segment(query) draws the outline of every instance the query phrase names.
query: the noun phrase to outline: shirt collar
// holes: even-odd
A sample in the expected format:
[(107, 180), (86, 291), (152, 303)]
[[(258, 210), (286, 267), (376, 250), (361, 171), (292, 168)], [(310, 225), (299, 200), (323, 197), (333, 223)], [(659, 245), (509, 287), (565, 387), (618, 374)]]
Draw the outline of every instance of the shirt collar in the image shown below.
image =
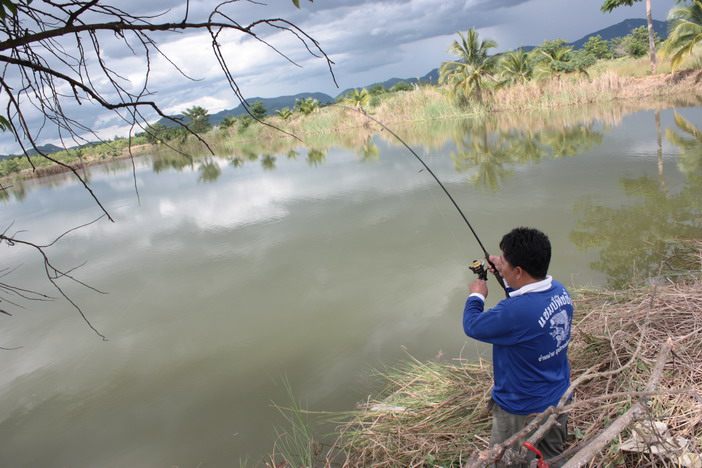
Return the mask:
[(514, 297), (522, 295), (527, 293), (534, 292), (540, 292), (545, 291), (551, 288), (552, 282), (552, 277), (553, 276), (549, 275), (543, 280), (532, 283), (530, 283), (517, 290), (509, 292), (510, 297)]

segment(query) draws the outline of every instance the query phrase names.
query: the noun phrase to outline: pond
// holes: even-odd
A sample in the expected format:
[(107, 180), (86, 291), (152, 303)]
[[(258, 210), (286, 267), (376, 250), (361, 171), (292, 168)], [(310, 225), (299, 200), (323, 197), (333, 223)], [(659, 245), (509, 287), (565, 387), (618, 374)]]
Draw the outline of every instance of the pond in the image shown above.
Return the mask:
[[(37, 251), (19, 246), (0, 245), (4, 282), (56, 297), (54, 301), (30, 301), (5, 296), (24, 308), (1, 303), (12, 316), (1, 316), (0, 347), (18, 349), (0, 352), (4, 368), (0, 380), (0, 466), (159, 466), (208, 467), (258, 465), (287, 425), (276, 405), (290, 406), (288, 390), (303, 407), (315, 411), (347, 411), (374, 392), (372, 372), (412, 356), (421, 360), (489, 356), (489, 349), (464, 337), (460, 317), (472, 274), (467, 265), (483, 254), (466, 225), (434, 179), (393, 136), (370, 128), (301, 144), (293, 140), (280, 147), (190, 159), (164, 152), (135, 160), (94, 167), (85, 175), (115, 223), (103, 219), (68, 233), (46, 250), (52, 262), (92, 288), (61, 278), (57, 280), (68, 297), (79, 306), (86, 319), (49, 284)], [(619, 287), (632, 279), (645, 281), (656, 272), (665, 240), (702, 234), (702, 170), (702, 107), (653, 103), (651, 109), (601, 108), (392, 127), (425, 161), (450, 192), (489, 251), (497, 253), (501, 234), (522, 225), (540, 228), (550, 236), (554, 252), (550, 273), (569, 287)], [(94, 221), (102, 213), (81, 185), (66, 176), (16, 184), (0, 203), (2, 229), (39, 244), (49, 244), (63, 232)], [(489, 306), (502, 296), (495, 280), (490, 280)], [(86, 323), (108, 338), (104, 342)]]

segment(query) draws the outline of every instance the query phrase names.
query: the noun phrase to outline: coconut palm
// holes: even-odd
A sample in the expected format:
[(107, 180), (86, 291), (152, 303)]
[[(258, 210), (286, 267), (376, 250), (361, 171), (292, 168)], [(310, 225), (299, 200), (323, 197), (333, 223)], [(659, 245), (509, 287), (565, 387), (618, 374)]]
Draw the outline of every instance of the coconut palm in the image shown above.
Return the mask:
[(559, 47), (561, 48), (547, 49), (536, 48), (532, 53), (536, 56), (538, 61), (533, 72), (534, 76), (539, 79), (551, 76), (555, 76), (560, 79), (561, 75), (567, 72), (564, 64), (568, 62), (570, 53), (572, 49), (571, 47)]
[(359, 109), (363, 109), (369, 105), (371, 100), (371, 95), (366, 88), (360, 90), (356, 89), (349, 93), (346, 99), (351, 104)]
[(499, 74), (499, 85), (523, 83), (528, 82), (532, 76), (533, 68), (529, 59), (529, 54), (521, 49), (503, 54), (498, 62), (497, 67)]
[[(645, 0), (646, 8), (648, 32), (649, 34), (649, 52), (651, 67), (651, 73), (656, 74), (656, 50), (652, 14), (651, 0)], [(610, 12), (614, 9), (621, 6), (630, 6), (641, 0), (605, 0), (601, 8), (601, 12)]]
[(693, 0), (692, 5), (685, 4), (679, 5), (671, 10), (668, 16), (669, 28), (669, 36), (663, 48), (663, 52), (667, 56), (672, 54), (671, 61), (672, 70), (676, 70), (680, 65), (685, 57), (691, 54), (695, 46), (702, 41), (702, 0)]
[(289, 119), (293, 116), (292, 112), (287, 106), (283, 108), (275, 111), (275, 113), (278, 117), (284, 121), (290, 120)]
[(296, 99), (295, 106), (295, 110), (299, 111), (305, 115), (309, 115), (319, 108), (319, 104), (320, 104), (318, 100), (311, 97), (308, 97), (303, 100), (299, 99)]
[(494, 63), (493, 57), (488, 56), (488, 49), (497, 47), (497, 43), (490, 39), (480, 41), (477, 30), (470, 28), (464, 37), (459, 31), (460, 42), (455, 40), (448, 50), (452, 54), (458, 57), (457, 61), (442, 62), (440, 69), (439, 84), (448, 84), (453, 95), (466, 102), (472, 95), (482, 102), (483, 81), (493, 73)]

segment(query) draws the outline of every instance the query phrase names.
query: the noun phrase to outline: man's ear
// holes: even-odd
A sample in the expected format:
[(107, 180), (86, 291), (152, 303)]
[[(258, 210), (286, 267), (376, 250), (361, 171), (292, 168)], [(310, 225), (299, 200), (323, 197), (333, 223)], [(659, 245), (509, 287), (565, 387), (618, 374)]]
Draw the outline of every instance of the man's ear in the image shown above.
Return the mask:
[(522, 267), (518, 266), (513, 269), (513, 270), (518, 280), (522, 275), (524, 273), (524, 269)]

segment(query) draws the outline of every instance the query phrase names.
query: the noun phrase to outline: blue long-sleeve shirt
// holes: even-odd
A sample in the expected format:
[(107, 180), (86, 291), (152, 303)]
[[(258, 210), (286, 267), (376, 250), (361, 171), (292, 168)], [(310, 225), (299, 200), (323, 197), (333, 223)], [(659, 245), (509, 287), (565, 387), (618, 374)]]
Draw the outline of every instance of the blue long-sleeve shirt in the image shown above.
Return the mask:
[(544, 280), (529, 284), (518, 290), (510, 292), (510, 297), (501, 301), (495, 307), (484, 312), (484, 298), (479, 294), (474, 293), (466, 301), (463, 317), (463, 323), (465, 334), (477, 340), (493, 344), (493, 362), (494, 382), (492, 397), (501, 408), (510, 413), (523, 415), (541, 412), (551, 406), (555, 406), (570, 385), (570, 369), (567, 355), (573, 311), (572, 301), (564, 286), (549, 276)]

